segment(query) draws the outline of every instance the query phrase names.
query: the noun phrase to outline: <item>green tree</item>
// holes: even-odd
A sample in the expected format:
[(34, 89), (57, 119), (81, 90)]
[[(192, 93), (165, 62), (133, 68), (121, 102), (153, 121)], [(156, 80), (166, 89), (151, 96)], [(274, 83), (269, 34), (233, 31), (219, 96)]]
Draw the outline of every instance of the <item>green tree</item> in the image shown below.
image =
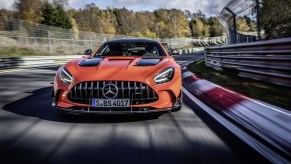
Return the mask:
[(265, 35), (266, 39), (272, 39), (277, 38), (290, 37), (291, 35), (291, 0), (262, 0), (261, 13), (261, 20), (262, 26), (265, 32)]
[(53, 5), (47, 2), (46, 1), (42, 9), (42, 13), (43, 21), (42, 19), (41, 23), (44, 24), (57, 27), (66, 28), (68, 29), (72, 27), (72, 23), (70, 18), (67, 14), (64, 8), (65, 7), (60, 4), (57, 4)]

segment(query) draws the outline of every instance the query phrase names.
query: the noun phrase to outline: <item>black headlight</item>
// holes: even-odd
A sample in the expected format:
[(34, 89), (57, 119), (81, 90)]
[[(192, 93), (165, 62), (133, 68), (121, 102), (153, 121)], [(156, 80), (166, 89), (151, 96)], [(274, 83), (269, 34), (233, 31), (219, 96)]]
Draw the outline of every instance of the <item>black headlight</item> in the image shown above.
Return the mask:
[(170, 67), (162, 71), (154, 77), (154, 80), (156, 84), (160, 84), (168, 82), (172, 80), (174, 76), (174, 68), (172, 67)]

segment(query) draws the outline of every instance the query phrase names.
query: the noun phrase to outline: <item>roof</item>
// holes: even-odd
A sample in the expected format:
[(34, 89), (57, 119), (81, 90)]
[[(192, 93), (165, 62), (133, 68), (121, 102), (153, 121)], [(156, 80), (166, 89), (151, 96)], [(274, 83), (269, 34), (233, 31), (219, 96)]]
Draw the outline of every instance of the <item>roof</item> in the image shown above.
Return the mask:
[(105, 43), (112, 43), (127, 42), (140, 42), (153, 43), (157, 43), (157, 41), (152, 39), (142, 38), (120, 38), (122, 39), (117, 39), (111, 40)]

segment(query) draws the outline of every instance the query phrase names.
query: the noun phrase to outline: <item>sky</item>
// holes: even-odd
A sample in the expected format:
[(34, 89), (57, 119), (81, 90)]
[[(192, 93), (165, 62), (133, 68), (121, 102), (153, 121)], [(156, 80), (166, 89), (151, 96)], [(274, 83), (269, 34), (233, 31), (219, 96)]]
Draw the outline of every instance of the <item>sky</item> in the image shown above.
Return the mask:
[[(230, 0), (68, 0), (69, 4), (70, 7), (73, 8), (78, 9), (84, 7), (86, 4), (91, 3), (95, 3), (99, 8), (104, 9), (107, 7), (111, 7), (120, 8), (124, 7), (128, 9), (136, 11), (140, 11), (145, 10), (152, 11), (156, 9), (163, 8), (170, 9), (174, 8), (184, 10), (188, 10), (192, 12), (196, 12), (199, 10), (208, 15), (208, 16), (213, 15), (217, 15), (222, 9)], [(0, 0), (0, 8), (12, 9), (12, 4), (17, 0)]]

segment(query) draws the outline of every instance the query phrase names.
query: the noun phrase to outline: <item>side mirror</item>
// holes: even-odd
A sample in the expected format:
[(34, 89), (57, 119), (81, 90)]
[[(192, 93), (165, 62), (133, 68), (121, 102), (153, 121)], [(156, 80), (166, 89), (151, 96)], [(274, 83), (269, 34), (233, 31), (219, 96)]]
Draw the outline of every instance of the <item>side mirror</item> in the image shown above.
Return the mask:
[(91, 56), (92, 54), (92, 50), (90, 49), (88, 49), (84, 51), (84, 55), (86, 55)]

